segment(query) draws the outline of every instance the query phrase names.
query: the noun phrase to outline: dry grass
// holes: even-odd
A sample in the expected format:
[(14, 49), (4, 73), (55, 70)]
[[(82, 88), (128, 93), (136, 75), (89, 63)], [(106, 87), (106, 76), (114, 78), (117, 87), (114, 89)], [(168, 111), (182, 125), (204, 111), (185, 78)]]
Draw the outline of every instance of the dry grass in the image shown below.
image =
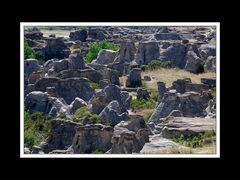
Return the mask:
[(159, 81), (165, 82), (167, 87), (170, 87), (172, 84), (172, 82), (178, 79), (187, 78), (191, 78), (192, 82), (195, 83), (201, 83), (201, 78), (210, 77), (216, 77), (216, 73), (210, 73), (194, 74), (189, 72), (182, 69), (160, 69), (156, 70), (148, 71), (142, 73), (143, 77), (145, 75), (150, 75), (152, 78), (154, 75), (155, 79), (154, 80), (150, 82), (146, 82), (146, 86), (151, 89), (153, 89), (157, 88), (157, 86), (156, 82)]
[(216, 144), (213, 144), (199, 148), (193, 148), (182, 146), (177, 146), (162, 148), (158, 150), (152, 151), (148, 151), (144, 153), (147, 154), (215, 154), (216, 152)]

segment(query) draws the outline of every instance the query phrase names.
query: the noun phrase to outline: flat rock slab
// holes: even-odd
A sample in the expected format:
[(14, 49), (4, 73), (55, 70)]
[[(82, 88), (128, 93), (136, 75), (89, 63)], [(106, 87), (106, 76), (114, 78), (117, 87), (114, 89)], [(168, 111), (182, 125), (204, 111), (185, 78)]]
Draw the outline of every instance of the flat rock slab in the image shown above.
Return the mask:
[(153, 135), (152, 138), (151, 138), (149, 143), (145, 143), (145, 144), (141, 151), (139, 152), (143, 154), (146, 153), (157, 151), (161, 150), (161, 149), (175, 146), (179, 146), (178, 144), (168, 139), (164, 138), (159, 135)]
[(216, 127), (216, 119), (214, 118), (193, 118), (181, 117), (177, 117), (175, 118), (166, 124), (161, 124), (165, 126), (162, 131), (162, 136), (167, 137), (177, 136), (183, 134), (187, 134), (187, 135), (200, 133), (213, 130), (215, 131)]

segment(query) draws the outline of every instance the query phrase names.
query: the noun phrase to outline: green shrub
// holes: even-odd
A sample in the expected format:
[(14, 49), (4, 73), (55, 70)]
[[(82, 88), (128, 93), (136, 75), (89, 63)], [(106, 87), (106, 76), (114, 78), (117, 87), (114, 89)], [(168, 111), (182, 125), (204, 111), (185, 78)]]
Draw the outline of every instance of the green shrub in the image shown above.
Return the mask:
[(80, 119), (84, 117), (87, 117), (92, 120), (94, 124), (99, 123), (100, 123), (100, 117), (96, 114), (92, 114), (91, 111), (90, 113), (86, 107), (82, 107), (80, 108), (75, 112), (74, 116), (73, 121), (78, 122), (82, 123), (81, 122)]
[(193, 136), (182, 135), (178, 137), (174, 137), (170, 139), (174, 141), (185, 146), (187, 146), (192, 148), (203, 147), (205, 144), (210, 143), (214, 143), (216, 140), (216, 136), (215, 131), (211, 130), (212, 131), (207, 131), (194, 136), (192, 135)]
[(91, 154), (103, 154), (105, 153), (101, 150), (97, 149), (93, 151), (92, 150)]
[(151, 94), (151, 98), (156, 101), (158, 101), (158, 99), (160, 95), (158, 91), (152, 91)]
[(138, 99), (132, 99), (131, 102), (131, 106), (132, 110), (139, 109), (150, 109), (154, 108), (156, 104), (154, 100), (152, 99), (145, 99), (142, 98)]
[(150, 64), (149, 62), (146, 68), (148, 70), (154, 70), (162, 68), (173, 68), (176, 66), (170, 61), (164, 61), (156, 60), (152, 60), (151, 62), (150, 60)]
[(36, 54), (35, 51), (30, 48), (27, 42), (28, 41), (24, 41), (24, 59), (31, 59), (32, 57), (32, 59), (36, 58)]
[(216, 87), (215, 87), (211, 89), (211, 95), (212, 97), (216, 97)]
[(26, 109), (24, 112), (24, 146), (25, 146), (31, 149), (34, 145), (38, 145), (50, 134), (51, 124), (51, 120), (48, 120), (46, 116), (39, 112), (36, 112), (31, 115), (29, 113)]
[(89, 48), (89, 52), (87, 53), (85, 59), (84, 57), (84, 62), (86, 63), (90, 63), (95, 59), (96, 59), (98, 54), (100, 50), (104, 49), (108, 49), (116, 51), (118, 51), (120, 47), (119, 46), (119, 45), (114, 44), (110, 43), (105, 40), (101, 41), (97, 43), (90, 43)]
[(90, 82), (90, 87), (94, 89), (100, 89), (100, 88), (99, 84), (92, 82)]

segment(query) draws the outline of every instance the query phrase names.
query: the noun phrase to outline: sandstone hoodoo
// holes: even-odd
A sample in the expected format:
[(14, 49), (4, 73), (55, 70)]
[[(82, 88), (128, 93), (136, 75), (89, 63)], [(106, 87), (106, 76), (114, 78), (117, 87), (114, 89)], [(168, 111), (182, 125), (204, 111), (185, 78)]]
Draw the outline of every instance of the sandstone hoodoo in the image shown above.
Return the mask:
[(78, 26), (30, 27), (26, 26), (24, 30), (24, 73), (24, 114), (24, 153), (29, 155), (34, 154), (67, 155), (78, 154), (104, 154), (108, 156), (115, 154), (154, 154), (197, 153), (216, 154), (216, 128), (217, 100), (216, 96), (217, 90), (217, 83), (216, 70), (219, 59), (216, 55), (216, 43), (217, 35), (215, 26), (203, 27), (189, 26)]

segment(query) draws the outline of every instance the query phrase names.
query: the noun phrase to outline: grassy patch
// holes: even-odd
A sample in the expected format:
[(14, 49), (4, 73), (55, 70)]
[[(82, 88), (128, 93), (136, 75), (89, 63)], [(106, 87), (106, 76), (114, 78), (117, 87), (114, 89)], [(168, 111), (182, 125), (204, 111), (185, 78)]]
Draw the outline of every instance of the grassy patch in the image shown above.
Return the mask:
[(175, 137), (171, 138), (171, 140), (185, 146), (193, 148), (202, 147), (207, 144), (215, 143), (216, 138), (215, 135), (215, 131), (211, 130), (213, 131), (207, 131), (204, 133), (200, 133), (199, 135), (193, 136), (187, 136), (182, 135), (179, 137)]
[(100, 89), (100, 88), (99, 84), (92, 82), (90, 82), (90, 87), (94, 89)]
[(211, 89), (211, 95), (212, 97), (216, 97), (216, 87), (215, 87)]
[(36, 58), (36, 54), (35, 51), (30, 48), (27, 42), (28, 41), (24, 41), (24, 59), (35, 59)]
[(94, 114), (91, 113), (91, 111), (90, 113), (86, 107), (82, 107), (78, 109), (75, 113), (73, 119), (74, 122), (82, 123), (82, 121), (80, 119), (84, 117), (86, 117), (92, 120), (93, 122), (93, 124), (100, 123), (100, 117), (98, 115)]
[(132, 110), (143, 109), (152, 109), (154, 108), (156, 104), (154, 100), (152, 99), (147, 99), (147, 100), (142, 98), (140, 99), (132, 99), (131, 102), (131, 106)]
[(101, 150), (97, 149), (93, 151), (92, 150), (91, 154), (103, 154), (105, 153)]
[(24, 111), (24, 146), (30, 148), (31, 150), (34, 145), (39, 145), (50, 133), (51, 124), (51, 120), (48, 120), (43, 114), (43, 113), (38, 112), (34, 113), (31, 115), (27, 112), (29, 111)]
[(163, 61), (157, 60), (153, 60), (151, 61), (146, 65), (142, 66), (142, 70), (144, 71), (149, 70), (154, 70), (162, 68), (175, 68), (176, 66), (170, 61)]
[(111, 43), (110, 43), (105, 40), (104, 40), (102, 41), (101, 41), (97, 43), (90, 43), (89, 46), (89, 50), (84, 59), (85, 64), (86, 63), (90, 63), (95, 59), (96, 59), (98, 54), (100, 50), (105, 49), (107, 49), (117, 51), (120, 49), (119, 45), (118, 45)]

